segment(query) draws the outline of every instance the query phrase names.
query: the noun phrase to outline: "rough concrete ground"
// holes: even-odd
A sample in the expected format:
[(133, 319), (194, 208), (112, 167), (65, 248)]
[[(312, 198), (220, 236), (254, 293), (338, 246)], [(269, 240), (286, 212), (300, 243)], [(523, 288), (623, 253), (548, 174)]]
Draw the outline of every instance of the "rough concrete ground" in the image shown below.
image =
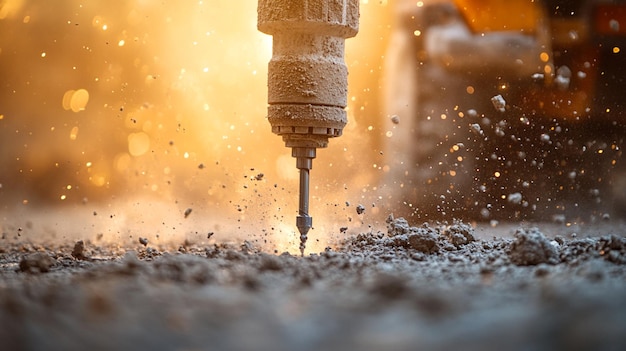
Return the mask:
[(403, 219), (389, 217), (387, 232), (366, 233), (345, 239), (338, 247), (303, 257), (262, 253), (248, 242), (201, 247), (192, 245), (170, 250), (158, 249), (144, 242), (134, 250), (110, 245), (97, 247), (88, 242), (49, 246), (13, 242), (0, 247), (0, 345), (11, 350), (97, 350), (122, 349), (145, 350), (396, 350), (420, 349), (441, 350), (459, 349), (468, 350), (626, 350), (626, 241), (622, 224), (603, 227), (600, 232), (582, 230), (578, 236), (546, 235), (540, 226), (510, 226), (512, 236), (488, 238), (489, 228), (479, 236), (474, 228), (466, 223), (412, 225)]

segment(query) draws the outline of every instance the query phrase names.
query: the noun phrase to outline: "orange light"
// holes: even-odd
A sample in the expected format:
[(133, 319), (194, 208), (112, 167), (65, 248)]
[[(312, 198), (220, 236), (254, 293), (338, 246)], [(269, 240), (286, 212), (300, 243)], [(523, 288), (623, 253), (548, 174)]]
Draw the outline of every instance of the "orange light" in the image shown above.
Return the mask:
[[(453, 0), (461, 12), (471, 30), (476, 33), (482, 33), (494, 31), (519, 31), (528, 34), (534, 34), (539, 20), (542, 16), (542, 10), (541, 5), (536, 2), (524, 0), (511, 0), (507, 1), (497, 0)], [(510, 14), (516, 14), (514, 17)]]
[(550, 65), (545, 65), (544, 68), (544, 73), (548, 75), (552, 73), (552, 66)]

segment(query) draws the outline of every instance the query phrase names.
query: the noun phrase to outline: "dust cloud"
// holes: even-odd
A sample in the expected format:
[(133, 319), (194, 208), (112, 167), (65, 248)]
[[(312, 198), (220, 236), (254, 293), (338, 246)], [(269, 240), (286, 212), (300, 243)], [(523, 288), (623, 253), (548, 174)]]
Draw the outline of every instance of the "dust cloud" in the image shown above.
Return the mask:
[[(271, 37), (256, 31), (256, 1), (151, 2), (139, 0), (118, 2), (92, 1), (49, 2), (10, 0), (0, 3), (0, 214), (3, 237), (37, 241), (85, 239), (119, 242), (145, 237), (154, 242), (180, 241), (207, 242), (246, 238), (282, 251), (297, 249), (294, 219), (297, 206), (297, 172), (295, 162), (279, 137), (272, 134), (266, 120), (267, 92), (267, 64), (271, 54)], [(376, 216), (376, 179), (382, 171), (379, 165), (378, 85), (388, 18), (387, 2), (363, 3), (361, 7), (361, 34), (347, 43), (347, 63), (350, 70), (349, 121), (342, 138), (332, 140), (328, 149), (319, 151), (313, 167), (311, 208), (314, 221), (312, 251), (321, 250), (331, 238), (327, 235), (346, 226), (364, 226), (363, 215), (356, 215), (355, 206), (360, 202), (371, 204), (365, 215)]]

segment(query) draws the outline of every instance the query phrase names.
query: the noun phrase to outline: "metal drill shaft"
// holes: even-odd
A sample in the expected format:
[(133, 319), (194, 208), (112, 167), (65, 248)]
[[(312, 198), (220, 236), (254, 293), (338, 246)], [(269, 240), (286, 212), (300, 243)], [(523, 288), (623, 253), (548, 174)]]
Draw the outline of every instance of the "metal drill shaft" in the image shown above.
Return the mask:
[(300, 169), (299, 200), (299, 208), (298, 215), (296, 219), (296, 224), (300, 234), (300, 250), (302, 255), (304, 255), (304, 250), (306, 246), (307, 236), (308, 231), (312, 228), (312, 218), (309, 214), (309, 169)]
[(296, 218), (296, 225), (300, 233), (300, 251), (303, 256), (306, 245), (307, 235), (312, 226), (312, 218), (309, 214), (309, 195), (310, 171), (312, 167), (312, 161), (316, 156), (316, 149), (311, 147), (294, 147), (292, 150), (292, 156), (296, 158), (296, 166), (300, 172), (299, 195), (299, 206), (298, 215)]

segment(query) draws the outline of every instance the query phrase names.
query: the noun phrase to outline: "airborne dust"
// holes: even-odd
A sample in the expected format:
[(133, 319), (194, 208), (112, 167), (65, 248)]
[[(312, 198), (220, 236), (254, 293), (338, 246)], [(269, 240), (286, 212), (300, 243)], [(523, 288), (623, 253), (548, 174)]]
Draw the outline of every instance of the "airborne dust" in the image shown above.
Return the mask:
[[(279, 138), (271, 133), (267, 119), (267, 63), (271, 55), (271, 37), (256, 31), (256, 0), (243, 3), (216, 2), (158, 3), (127, 1), (113, 7), (104, 2), (68, 1), (57, 3), (10, 0), (0, 5), (0, 67), (2, 78), (0, 116), (1, 213), (5, 236), (44, 240), (99, 240), (103, 242), (135, 242), (139, 235), (153, 242), (206, 241), (207, 232), (215, 232), (214, 241), (235, 240), (238, 233), (245, 233), (248, 240), (281, 251), (297, 248), (294, 218), (297, 208), (297, 171), (294, 160)], [(349, 122), (343, 137), (331, 141), (329, 148), (320, 151), (314, 163), (311, 206), (315, 221), (309, 248), (315, 252), (322, 250), (330, 232), (339, 232), (339, 227), (363, 225), (354, 208), (344, 206), (347, 200), (376, 203), (376, 178), (382, 172), (378, 153), (369, 151), (379, 137), (373, 112), (377, 107), (377, 82), (386, 29), (382, 22), (388, 10), (384, 4), (362, 5), (362, 35), (348, 44), (347, 62), (350, 67)], [(375, 43), (380, 51), (364, 49), (363, 40)], [(376, 207), (367, 214), (379, 213)]]

